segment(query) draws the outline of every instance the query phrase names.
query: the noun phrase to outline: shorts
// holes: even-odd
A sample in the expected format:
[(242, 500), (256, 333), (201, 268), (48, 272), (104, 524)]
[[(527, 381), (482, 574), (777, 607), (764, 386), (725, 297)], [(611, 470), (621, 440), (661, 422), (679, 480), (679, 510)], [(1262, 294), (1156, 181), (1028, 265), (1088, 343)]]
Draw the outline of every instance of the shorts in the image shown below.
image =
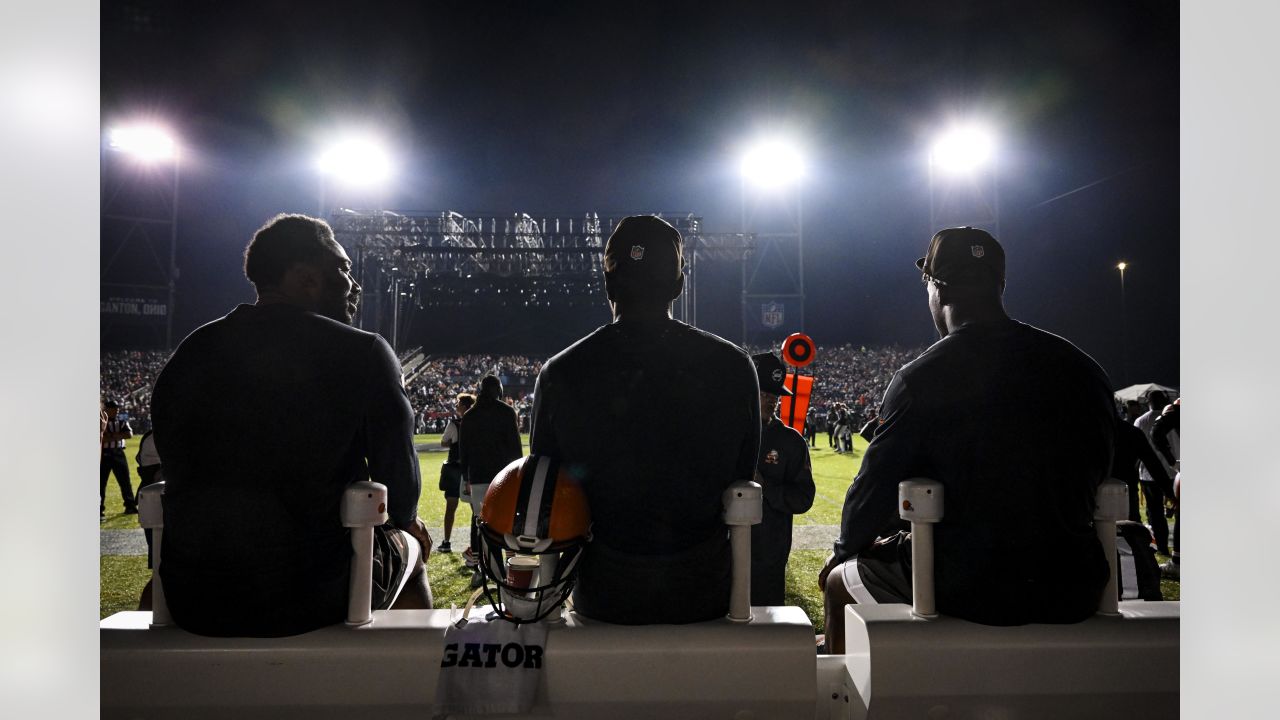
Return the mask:
[(446, 498), (458, 498), (463, 480), (463, 473), (460, 465), (456, 464), (445, 463), (441, 466), (441, 470), (439, 484), (439, 490), (443, 491)]
[(853, 556), (842, 564), (845, 589), (857, 604), (912, 603), (911, 566), (911, 537), (909, 532), (901, 531), (895, 535), (880, 539), (862, 553)]
[(374, 528), (372, 575), (372, 592), (371, 605), (374, 610), (388, 609), (394, 602), (421, 561), (421, 545), (412, 535), (387, 523)]

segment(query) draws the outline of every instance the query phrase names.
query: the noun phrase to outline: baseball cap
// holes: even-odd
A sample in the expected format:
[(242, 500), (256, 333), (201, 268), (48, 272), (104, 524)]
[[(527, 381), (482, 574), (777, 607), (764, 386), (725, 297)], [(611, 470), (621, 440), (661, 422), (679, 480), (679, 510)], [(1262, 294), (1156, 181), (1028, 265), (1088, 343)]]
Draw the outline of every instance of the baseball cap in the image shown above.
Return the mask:
[(792, 391), (785, 386), (786, 369), (781, 360), (771, 352), (765, 352), (752, 355), (752, 360), (755, 365), (761, 392), (782, 396), (789, 396), (793, 395)]
[(107, 399), (103, 404), (104, 408), (119, 408), (120, 406), (117, 400), (113, 399)]
[(916, 261), (917, 268), (930, 278), (943, 284), (981, 284), (984, 278), (1001, 283), (1005, 280), (1005, 253), (999, 242), (986, 231), (966, 226), (943, 229), (933, 236), (925, 256)]
[(682, 237), (677, 229), (659, 217), (650, 215), (628, 216), (618, 223), (607, 241), (604, 254), (604, 268), (612, 281), (618, 281), (635, 288), (674, 281), (680, 274), (682, 266)]

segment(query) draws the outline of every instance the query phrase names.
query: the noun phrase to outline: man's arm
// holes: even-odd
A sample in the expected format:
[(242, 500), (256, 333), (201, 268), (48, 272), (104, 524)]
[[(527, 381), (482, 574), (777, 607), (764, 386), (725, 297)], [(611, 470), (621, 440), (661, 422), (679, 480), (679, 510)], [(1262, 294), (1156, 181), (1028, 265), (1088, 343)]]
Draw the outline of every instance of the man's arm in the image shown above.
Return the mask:
[(416, 526), (417, 506), (421, 487), (419, 466), (413, 443), (413, 412), (401, 377), (399, 361), (385, 340), (376, 336), (371, 353), (369, 383), (370, 396), (367, 400), (365, 426), (367, 457), (371, 479), (386, 486), (388, 490), (388, 512), (393, 523), (399, 528), (409, 530)]
[(739, 481), (752, 480), (755, 476), (759, 454), (761, 426), (759, 394), (759, 384), (754, 364), (749, 357), (744, 357), (741, 371), (743, 388), (733, 400), (740, 409), (745, 425), (735, 475), (729, 479), (726, 485)]
[(1144, 435), (1139, 431), (1132, 435), (1133, 442), (1137, 447), (1137, 454), (1140, 461), (1145, 467), (1152, 478), (1168, 495), (1172, 498), (1172, 481), (1163, 464)]
[(445, 447), (450, 447), (457, 443), (459, 436), (456, 420), (450, 419), (441, 439), (440, 444)]
[(895, 516), (899, 483), (915, 475), (922, 454), (924, 429), (919, 413), (913, 410), (910, 394), (900, 373), (895, 375), (884, 395), (881, 414), (883, 420), (872, 444), (868, 446), (860, 471), (847, 491), (842, 513), (839, 536), (833, 550), (837, 560), (842, 561), (871, 545), (880, 530)]
[(1168, 439), (1169, 433), (1178, 430), (1179, 421), (1177, 411), (1158, 417), (1152, 425), (1151, 443), (1154, 447), (1167, 461), (1170, 467), (1174, 467), (1177, 462)]
[(545, 455), (559, 457), (560, 451), (552, 420), (552, 410), (554, 402), (551, 398), (554, 392), (551, 388), (553, 384), (548, 379), (548, 367), (544, 365), (536, 380), (532, 413), (530, 423), (530, 454)]

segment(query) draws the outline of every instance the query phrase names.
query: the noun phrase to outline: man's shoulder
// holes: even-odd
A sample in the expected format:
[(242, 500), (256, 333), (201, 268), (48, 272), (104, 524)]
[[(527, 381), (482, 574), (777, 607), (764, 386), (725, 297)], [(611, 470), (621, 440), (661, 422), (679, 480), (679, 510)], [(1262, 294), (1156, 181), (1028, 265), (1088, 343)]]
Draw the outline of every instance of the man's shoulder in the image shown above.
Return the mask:
[(563, 367), (583, 359), (592, 354), (596, 347), (602, 342), (610, 327), (609, 325), (604, 325), (587, 334), (555, 354), (544, 362), (539, 375), (544, 376), (553, 375)]

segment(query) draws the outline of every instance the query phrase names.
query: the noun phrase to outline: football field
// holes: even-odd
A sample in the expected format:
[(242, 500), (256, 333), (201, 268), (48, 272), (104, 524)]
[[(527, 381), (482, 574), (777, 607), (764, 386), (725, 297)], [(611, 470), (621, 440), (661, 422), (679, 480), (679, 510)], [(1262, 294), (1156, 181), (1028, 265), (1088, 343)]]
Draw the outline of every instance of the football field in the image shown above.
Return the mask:
[[(817, 495), (810, 511), (795, 517), (794, 543), (787, 571), (786, 604), (802, 607), (820, 633), (822, 620), (822, 599), (815, 579), (834, 541), (845, 491), (860, 466), (866, 442), (855, 434), (853, 453), (838, 454), (828, 447), (825, 433), (818, 434), (817, 448), (810, 449)], [(108, 484), (106, 518), (100, 525), (100, 618), (137, 607), (137, 599), (150, 574), (146, 567), (145, 546), (135, 515), (122, 515), (123, 505), (113, 478)], [(437, 608), (464, 605), (469, 597), (471, 571), (464, 566), (461, 553), (468, 543), (471, 514), (468, 504), (460, 502), (452, 535), (453, 553), (433, 552), (427, 565)], [(440, 467), (447, 456), (438, 434), (415, 436), (423, 481), (418, 513), (430, 530), (437, 547), (443, 539), (444, 496), (438, 489)], [(126, 454), (129, 460), (135, 491), (138, 479), (134, 458), (139, 437), (127, 441)], [(1179, 599), (1178, 581), (1162, 580), (1164, 599)], [(1045, 562), (1052, 562), (1052, 550), (1046, 547)], [(528, 453), (528, 436), (523, 436), (524, 450)]]

